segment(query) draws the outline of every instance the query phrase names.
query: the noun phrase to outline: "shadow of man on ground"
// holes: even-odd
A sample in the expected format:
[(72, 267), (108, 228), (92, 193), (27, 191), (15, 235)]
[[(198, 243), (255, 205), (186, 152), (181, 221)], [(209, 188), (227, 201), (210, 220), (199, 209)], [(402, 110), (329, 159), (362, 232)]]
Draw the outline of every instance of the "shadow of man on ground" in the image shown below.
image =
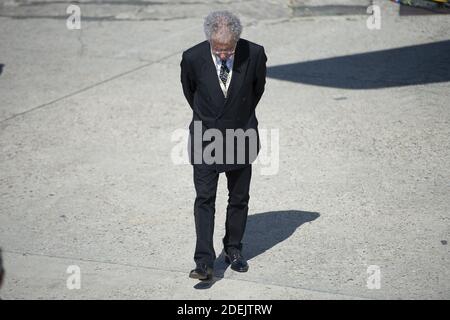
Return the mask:
[[(248, 217), (243, 243), (243, 254), (246, 259), (249, 260), (263, 253), (291, 236), (296, 230), (300, 226), (305, 223), (310, 222), (318, 218), (320, 214), (316, 212), (310, 212), (294, 210), (289, 210), (285, 211), (274, 211), (261, 213), (250, 215)], [(229, 266), (224, 260), (223, 250), (215, 261), (214, 268), (214, 276), (212, 280), (200, 282), (193, 287), (196, 289), (210, 289), (214, 283), (224, 278), (224, 275)]]

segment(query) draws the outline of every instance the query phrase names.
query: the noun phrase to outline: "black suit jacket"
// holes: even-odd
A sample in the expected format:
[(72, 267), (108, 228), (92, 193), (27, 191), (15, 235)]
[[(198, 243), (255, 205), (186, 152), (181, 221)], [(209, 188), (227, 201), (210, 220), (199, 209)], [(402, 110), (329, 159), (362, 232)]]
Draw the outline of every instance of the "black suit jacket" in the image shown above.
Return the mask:
[[(181, 64), (181, 81), (184, 94), (193, 112), (192, 120), (189, 126), (190, 138), (189, 155), (190, 163), (196, 165), (193, 160), (194, 153), (200, 150), (195, 150), (193, 141), (203, 137), (196, 137), (194, 130), (194, 121), (202, 121), (202, 136), (206, 129), (219, 129), (223, 136), (223, 163), (206, 164), (203, 160), (200, 165), (214, 166), (218, 172), (233, 170), (246, 166), (254, 161), (260, 149), (260, 144), (258, 128), (258, 121), (255, 114), (255, 109), (263, 94), (266, 80), (266, 64), (267, 58), (265, 54), (264, 47), (241, 38), (237, 44), (234, 59), (232, 76), (226, 99), (222, 92), (217, 74), (216, 67), (212, 59), (209, 41), (202, 42), (183, 52)], [(227, 147), (226, 136), (226, 129), (251, 129), (255, 130), (257, 137), (256, 155), (251, 156), (247, 138), (245, 162), (238, 164), (236, 156), (237, 152), (237, 142), (234, 146), (234, 152), (235, 158), (233, 163), (227, 163), (226, 158)], [(202, 141), (202, 152), (212, 141)]]

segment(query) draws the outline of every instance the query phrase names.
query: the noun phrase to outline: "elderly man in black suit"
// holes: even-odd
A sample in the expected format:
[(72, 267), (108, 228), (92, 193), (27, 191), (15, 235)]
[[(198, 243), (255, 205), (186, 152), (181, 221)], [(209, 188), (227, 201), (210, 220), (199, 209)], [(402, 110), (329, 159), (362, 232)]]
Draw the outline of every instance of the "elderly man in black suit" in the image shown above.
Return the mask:
[(194, 208), (195, 225), (197, 238), (194, 256), (196, 268), (189, 273), (191, 278), (203, 280), (212, 278), (213, 266), (216, 256), (213, 245), (214, 222), (216, 193), (219, 173), (225, 172), (229, 194), (225, 227), (226, 233), (223, 239), (225, 259), (234, 271), (243, 272), (248, 271), (248, 264), (242, 254), (242, 240), (247, 222), (250, 182), (252, 171), (252, 163), (259, 153), (260, 143), (255, 109), (263, 94), (266, 80), (266, 58), (264, 47), (241, 38), (242, 26), (239, 19), (229, 11), (216, 11), (210, 13), (204, 20), (204, 29), (207, 40), (198, 44), (183, 52), (181, 64), (181, 81), (184, 94), (193, 112), (193, 117), (189, 127), (189, 158), (193, 168), (193, 177), (196, 193)]
[[(4, 271), (2, 255), (2, 250), (0, 247), (0, 288), (2, 287), (4, 275), (5, 271)], [(1, 301), (1, 297), (0, 299)]]

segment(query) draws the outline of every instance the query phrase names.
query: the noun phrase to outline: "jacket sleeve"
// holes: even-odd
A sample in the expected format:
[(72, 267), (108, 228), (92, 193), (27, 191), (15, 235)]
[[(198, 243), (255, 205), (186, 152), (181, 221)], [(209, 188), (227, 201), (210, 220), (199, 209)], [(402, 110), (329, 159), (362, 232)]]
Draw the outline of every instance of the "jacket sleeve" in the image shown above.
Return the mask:
[(258, 103), (263, 95), (266, 81), (266, 65), (267, 57), (265, 53), (264, 47), (263, 46), (259, 53), (257, 60), (256, 69), (256, 74), (254, 82), (255, 102), (255, 108)]
[(184, 52), (183, 51), (182, 60), (180, 64), (181, 70), (181, 80), (183, 92), (185, 97), (189, 104), (191, 108), (193, 108), (194, 92), (195, 94), (196, 86), (194, 77), (194, 73), (192, 71), (192, 67), (190, 63), (186, 58), (186, 56)]

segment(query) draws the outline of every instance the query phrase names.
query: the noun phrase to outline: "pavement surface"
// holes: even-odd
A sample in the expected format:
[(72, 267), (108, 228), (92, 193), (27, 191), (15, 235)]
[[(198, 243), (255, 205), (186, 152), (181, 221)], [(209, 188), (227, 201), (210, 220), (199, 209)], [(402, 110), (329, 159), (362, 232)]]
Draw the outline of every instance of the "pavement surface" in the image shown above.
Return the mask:
[[(329, 7), (318, 1), (107, 1), (81, 1), (81, 30), (71, 30), (66, 27), (68, 1), (0, 1), (0, 241), (7, 275), (0, 296), (4, 299), (450, 299), (450, 83), (450, 15), (440, 14), (399, 16), (399, 5), (389, 1), (334, 1)], [(214, 281), (204, 283), (189, 279), (195, 240), (193, 212), (194, 192), (191, 165), (173, 162), (181, 143), (173, 133), (186, 132), (192, 114), (183, 96), (179, 79), (181, 52), (204, 39), (202, 27), (203, 17), (212, 9), (229, 9), (239, 14), (245, 27), (242, 37), (263, 45), (268, 57), (268, 75), (265, 93), (257, 109), (259, 127), (267, 133), (259, 163), (254, 164), (249, 215), (243, 253), (249, 259), (250, 271), (241, 275), (228, 268), (220, 255), (227, 196), (225, 176), (220, 176), (216, 209), (215, 247), (218, 255)], [(372, 4), (380, 7), (381, 29), (369, 29), (367, 7)]]

